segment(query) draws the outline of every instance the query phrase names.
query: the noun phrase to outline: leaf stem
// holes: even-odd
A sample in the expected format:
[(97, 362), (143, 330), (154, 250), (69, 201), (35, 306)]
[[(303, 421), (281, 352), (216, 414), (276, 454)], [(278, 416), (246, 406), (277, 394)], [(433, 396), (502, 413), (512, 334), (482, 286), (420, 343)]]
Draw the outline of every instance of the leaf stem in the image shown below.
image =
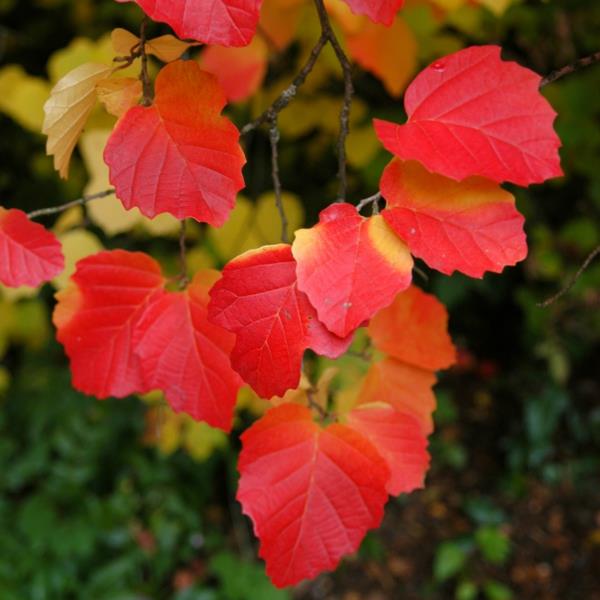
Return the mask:
[(115, 189), (109, 189), (97, 193), (83, 196), (77, 199), (58, 206), (39, 209), (27, 213), (28, 219), (33, 219), (42, 216), (51, 215), (63, 212), (75, 206), (84, 205), (89, 202), (98, 199), (110, 196), (115, 193)]

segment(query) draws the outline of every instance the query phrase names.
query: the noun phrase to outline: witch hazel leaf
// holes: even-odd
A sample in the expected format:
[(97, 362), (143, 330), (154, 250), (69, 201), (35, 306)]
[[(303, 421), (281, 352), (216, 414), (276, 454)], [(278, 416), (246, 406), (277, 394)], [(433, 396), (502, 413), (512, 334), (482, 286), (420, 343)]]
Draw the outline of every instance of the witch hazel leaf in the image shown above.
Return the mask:
[(408, 493), (418, 488), (423, 488), (425, 475), (429, 467), (430, 459), (427, 449), (427, 439), (418, 420), (409, 414), (400, 412), (392, 406), (381, 403), (360, 406), (349, 413), (346, 418), (347, 425), (357, 431), (370, 441), (387, 463), (391, 475), (387, 485), (387, 490), (390, 495), (396, 496), (402, 493)]
[(401, 361), (420, 368), (433, 371), (447, 368), (456, 362), (456, 352), (447, 330), (448, 315), (445, 307), (438, 299), (413, 285), (404, 292), (398, 294), (393, 303), (377, 313), (369, 323), (368, 332), (376, 348)]
[(209, 320), (235, 334), (237, 339), (231, 356), (231, 365), (259, 396), (266, 398), (283, 395), (289, 389), (297, 389), (300, 378), (302, 355), (307, 348), (312, 348), (317, 353), (334, 358), (345, 352), (351, 341), (351, 337), (341, 338), (328, 331), (318, 319), (316, 312), (305, 294), (297, 290), (296, 265), (289, 245), (280, 244), (249, 251), (236, 258), (224, 267), (222, 279), (215, 284), (210, 293)]
[(373, 22), (382, 24), (388, 26), (392, 25), (395, 16), (398, 11), (404, 5), (404, 0), (344, 0), (355, 14), (368, 16)]
[(53, 316), (53, 321), (57, 329), (57, 339), (63, 345), (70, 360), (74, 388), (102, 399), (109, 396), (123, 397), (133, 393), (147, 392), (151, 389), (145, 384), (139, 360), (134, 351), (133, 339), (136, 326), (150, 300), (155, 296), (162, 293), (164, 282), (158, 263), (145, 254), (117, 250), (102, 252), (79, 261), (70, 285), (56, 295), (57, 303)]
[(70, 160), (73, 151), (96, 102), (96, 85), (110, 75), (111, 67), (102, 64), (86, 63), (79, 66), (60, 79), (51, 92), (50, 97), (44, 105), (45, 116), (42, 131), (47, 137), (46, 151), (48, 155), (54, 156), (54, 167), (64, 179), (68, 176)]
[(231, 427), (234, 408), (241, 381), (239, 377), (231, 368), (229, 356), (234, 343), (234, 335), (207, 320), (208, 290), (220, 276), (217, 271), (199, 271), (184, 292), (168, 293), (158, 296), (148, 305), (138, 323), (134, 337), (134, 351), (139, 358), (144, 379), (150, 388), (163, 390), (167, 401), (176, 412), (185, 412), (197, 420), (206, 421), (209, 425), (228, 431)]
[(6, 209), (0, 206), (0, 282), (9, 287), (15, 287), (26, 286), (35, 287), (56, 277), (64, 268), (65, 261), (59, 240), (49, 231), (39, 224), (31, 221), (24, 212), (17, 209)]
[(140, 79), (120, 77), (105, 79), (96, 84), (96, 90), (98, 99), (104, 106), (107, 112), (112, 115), (118, 117), (122, 116), (125, 112), (137, 104), (142, 96), (142, 85)]
[(244, 185), (241, 169), (246, 160), (239, 144), (239, 131), (228, 119), (219, 115), (225, 104), (225, 96), (213, 75), (203, 72), (197, 63), (190, 61), (176, 61), (165, 66), (158, 75), (155, 86), (156, 94), (154, 105), (147, 107), (133, 107), (119, 121), (106, 146), (104, 157), (110, 172), (110, 179), (126, 209), (138, 207), (143, 214), (151, 218), (160, 213), (167, 212), (179, 219), (191, 217), (218, 227), (224, 223), (234, 205), (236, 194)]
[[(227, 46), (243, 46), (249, 43), (254, 35), (259, 16), (262, 0), (134, 0), (150, 18), (157, 21), (164, 22), (171, 26), (179, 37), (185, 39), (190, 38), (208, 44), (215, 44)], [(132, 0), (117, 0), (117, 2), (127, 2)]]
[(527, 254), (526, 236), (523, 230), (524, 218), (515, 207), (514, 197), (494, 182), (480, 177), (472, 177), (459, 182), (440, 175), (430, 173), (418, 163), (413, 161), (405, 162), (395, 159), (386, 167), (381, 179), (380, 188), (388, 206), (381, 215), (397, 235), (407, 243), (413, 255), (425, 261), (427, 265), (449, 275), (456, 270), (472, 277), (481, 277), (487, 272), (500, 272), (507, 266), (511, 266), (524, 259)]
[(483, 176), (498, 182), (508, 181), (525, 186), (562, 175), (558, 151), (560, 141), (553, 128), (556, 113), (539, 91), (541, 76), (513, 62), (503, 61), (500, 56), (501, 48), (497, 46), (479, 46), (464, 49), (436, 61), (419, 74), (409, 86), (405, 95), (405, 107), (409, 118), (406, 124), (402, 125), (380, 120), (374, 122), (377, 134), (385, 148), (403, 160), (418, 160), (430, 171), (458, 180), (473, 176)]
[(393, 234), (380, 215), (365, 218), (358, 214), (354, 206), (344, 203), (336, 203), (321, 212), (319, 223), (312, 228), (297, 231), (292, 251), (297, 263), (298, 288), (307, 294), (312, 305), (316, 308), (319, 319), (329, 330), (342, 338), (348, 335), (382, 308), (390, 304), (398, 292), (408, 287), (411, 281), (413, 262), (406, 245)]
[(323, 429), (312, 421), (310, 412), (306, 407), (295, 404), (286, 404), (272, 409), (241, 436), (243, 447), (239, 460), (240, 482), (237, 496), (245, 513), (253, 520), (255, 533), (260, 539), (260, 555), (266, 562), (267, 573), (276, 586), (284, 587), (315, 576), (322, 571), (334, 569), (344, 555), (355, 552), (367, 531), (379, 525), (387, 498), (386, 485), (389, 478), (389, 470), (384, 460), (366, 438), (347, 426), (334, 424)]
[(372, 364), (361, 386), (355, 406), (382, 402), (389, 404), (400, 412), (409, 414), (417, 420), (424, 434), (430, 434), (433, 430), (433, 422), (432, 415), (436, 406), (436, 402), (433, 387), (436, 382), (436, 375), (431, 371), (412, 366), (390, 357)]

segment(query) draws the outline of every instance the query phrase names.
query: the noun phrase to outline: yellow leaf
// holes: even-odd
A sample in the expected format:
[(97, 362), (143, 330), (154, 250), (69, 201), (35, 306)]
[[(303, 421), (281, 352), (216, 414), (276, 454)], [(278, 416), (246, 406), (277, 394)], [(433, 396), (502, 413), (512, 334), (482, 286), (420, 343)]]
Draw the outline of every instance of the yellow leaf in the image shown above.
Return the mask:
[(356, 127), (351, 130), (347, 140), (346, 150), (349, 164), (356, 168), (364, 167), (369, 164), (371, 160), (375, 157), (381, 147), (379, 141), (371, 124), (361, 127)]
[(76, 229), (67, 232), (59, 237), (65, 258), (65, 269), (61, 274), (52, 280), (52, 285), (59, 290), (65, 288), (69, 282), (69, 278), (75, 272), (75, 265), (78, 260), (102, 250), (103, 246), (96, 236), (86, 230), (80, 229)]
[(111, 42), (114, 52), (119, 56), (129, 56), (134, 48), (139, 44), (140, 38), (134, 34), (122, 28), (116, 28), (111, 33)]
[(96, 102), (96, 84), (107, 77), (111, 69), (105, 65), (90, 63), (86, 63), (76, 68), (61, 79), (52, 90), (50, 97), (44, 106), (45, 116), (42, 132), (48, 135), (46, 149), (47, 155), (53, 155), (55, 169), (59, 171), (61, 177), (66, 178), (68, 174), (70, 159), (78, 139)]
[(478, 0), (481, 5), (486, 7), (497, 16), (501, 16), (515, 0)]
[(263, 414), (272, 406), (269, 401), (259, 397), (249, 386), (245, 385), (240, 388), (238, 395), (236, 406), (236, 411), (247, 410), (252, 414), (256, 416), (259, 416)]
[(6, 287), (0, 284), (0, 289), (2, 297), (9, 302), (14, 303), (22, 299), (28, 298), (32, 298), (38, 295), (41, 287), (37, 287), (21, 286), (16, 288)]
[(97, 83), (96, 90), (99, 99), (105, 107), (108, 113), (117, 117), (121, 116), (130, 108), (137, 104), (142, 94), (142, 85), (140, 79), (130, 78), (112, 78), (105, 79)]
[[(254, 216), (254, 226), (263, 245), (272, 244), (281, 242), (282, 234), (282, 224), (280, 215), (276, 205), (275, 194), (272, 192), (267, 192), (260, 196), (256, 204)], [(283, 191), (282, 194), (282, 204), (288, 223), (287, 231), (288, 237), (291, 240), (295, 231), (303, 226), (305, 218), (304, 209), (298, 195)]]
[(152, 54), (164, 62), (171, 62), (179, 59), (188, 49), (201, 44), (197, 43), (185, 42), (171, 35), (165, 35), (149, 40), (146, 45), (146, 49), (147, 53)]
[(183, 438), (183, 445), (192, 458), (198, 461), (204, 461), (218, 448), (226, 447), (228, 443), (227, 435), (222, 431), (211, 427), (204, 422), (197, 422), (186, 415), (181, 415), (185, 419), (184, 423)]
[(180, 221), (168, 213), (162, 213), (151, 219), (144, 216), (142, 216), (140, 223), (144, 230), (148, 233), (154, 236), (158, 236), (171, 237), (179, 234), (180, 226)]
[(83, 224), (83, 219), (84, 215), (82, 206), (74, 206), (65, 211), (59, 216), (52, 229), (56, 235), (60, 235)]
[(316, 385), (316, 390), (314, 397), (315, 402), (325, 410), (327, 409), (328, 405), (329, 390), (332, 382), (339, 372), (339, 367), (328, 367), (322, 373)]

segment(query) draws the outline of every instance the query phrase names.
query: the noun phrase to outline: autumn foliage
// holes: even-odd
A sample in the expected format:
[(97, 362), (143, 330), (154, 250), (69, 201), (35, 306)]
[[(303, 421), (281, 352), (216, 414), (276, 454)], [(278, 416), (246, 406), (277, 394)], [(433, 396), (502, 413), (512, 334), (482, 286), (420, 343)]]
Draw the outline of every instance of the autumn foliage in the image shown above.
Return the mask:
[[(414, 79), (404, 93), (405, 124), (376, 120), (372, 125), (382, 145), (394, 155), (384, 171), (368, 217), (350, 203), (325, 198), (317, 224), (296, 231), (292, 242), (253, 248), (230, 260), (221, 272), (199, 269), (189, 282), (187, 273), (170, 280), (156, 260), (145, 253), (116, 250), (95, 253), (79, 261), (67, 288), (58, 293), (53, 324), (70, 363), (74, 388), (102, 399), (161, 390), (172, 409), (230, 432), (239, 389), (245, 385), (274, 405), (241, 436), (239, 502), (252, 520), (269, 576), (277, 587), (291, 585), (337, 566), (342, 557), (357, 550), (367, 531), (380, 524), (388, 498), (423, 486), (428, 464), (427, 437), (431, 432), (436, 372), (455, 363), (455, 350), (447, 331), (448, 315), (439, 301), (412, 283), (413, 256), (446, 275), (457, 271), (476, 278), (522, 261), (527, 253), (523, 219), (503, 181), (525, 186), (562, 175), (552, 108), (539, 91), (540, 75), (502, 57), (498, 46), (478, 46), (437, 59)], [(256, 36), (261, 0), (135, 0), (149, 18), (169, 24), (177, 35), (147, 40), (120, 29), (113, 32), (115, 55), (139, 62), (154, 54), (164, 63), (153, 82), (145, 69), (141, 79), (122, 75), (119, 65), (82, 64), (59, 80), (46, 103), (44, 128), (57, 171), (66, 178), (72, 153), (97, 99), (119, 120), (106, 143), (103, 157), (116, 196), (124, 207), (150, 217), (166, 213), (178, 220), (192, 219), (216, 228), (227, 223), (244, 183), (242, 169), (246, 161), (237, 125), (221, 113), (228, 102), (253, 94), (267, 69), (268, 46)], [(396, 17), (403, 0), (327, 2), (352, 59), (380, 76), (392, 94), (399, 96), (412, 67), (396, 73), (385, 48), (405, 30)], [(0, 209), (0, 281), (7, 286), (38, 285), (57, 276), (65, 266), (58, 238), (18, 210)], [(334, 402), (315, 383), (301, 388), (306, 351), (336, 359), (351, 349), (357, 329), (367, 330), (369, 369), (346, 403)], [(180, 58), (200, 43), (209, 45), (199, 61)], [(277, 122), (276, 102), (257, 125)], [(297, 1), (278, 6), (292, 22)], [(267, 28), (274, 11), (272, 2), (264, 12)], [(289, 40), (273, 36), (270, 43), (284, 47)]]

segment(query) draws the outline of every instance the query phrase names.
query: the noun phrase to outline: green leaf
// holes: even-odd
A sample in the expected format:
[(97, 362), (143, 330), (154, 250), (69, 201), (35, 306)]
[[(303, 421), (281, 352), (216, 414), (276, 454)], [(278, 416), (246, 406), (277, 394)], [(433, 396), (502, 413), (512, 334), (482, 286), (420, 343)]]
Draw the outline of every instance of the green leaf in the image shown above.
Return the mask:
[(456, 541), (442, 543), (437, 549), (434, 561), (433, 572), (434, 570), (434, 578), (438, 581), (444, 581), (451, 578), (460, 572), (466, 563), (468, 552), (464, 545)]
[(455, 600), (476, 600), (478, 593), (478, 586), (474, 582), (469, 580), (465, 580), (460, 583), (457, 587), (455, 593)]
[(510, 600), (513, 598), (513, 594), (511, 590), (506, 586), (498, 582), (493, 581), (489, 581), (484, 584), (483, 589), (486, 596), (488, 600)]
[(510, 549), (510, 541), (506, 535), (497, 527), (489, 526), (485, 526), (478, 529), (475, 534), (475, 539), (477, 544), (483, 555), (486, 559), (494, 564), (500, 564), (504, 563), (508, 556)]

